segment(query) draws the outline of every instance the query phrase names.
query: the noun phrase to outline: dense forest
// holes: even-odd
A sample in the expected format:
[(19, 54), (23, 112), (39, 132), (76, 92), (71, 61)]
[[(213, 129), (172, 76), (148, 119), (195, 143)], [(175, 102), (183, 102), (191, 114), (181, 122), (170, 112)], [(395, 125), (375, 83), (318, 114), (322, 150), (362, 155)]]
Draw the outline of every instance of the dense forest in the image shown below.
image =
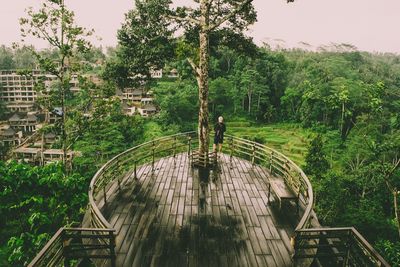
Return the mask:
[[(400, 57), (392, 54), (374, 54), (357, 51), (346, 45), (335, 45), (324, 51), (313, 52), (296, 49), (273, 51), (266, 46), (253, 48), (251, 53), (238, 52), (221, 45), (212, 54), (210, 76), (210, 115), (212, 120), (221, 115), (225, 117), (229, 128), (229, 121), (246, 121), (253, 127), (286, 123), (309, 130), (309, 147), (302, 166), (311, 179), (316, 196), (316, 211), (322, 224), (332, 226), (354, 226), (394, 265), (400, 264), (399, 222), (394, 207), (400, 185), (399, 153), (400, 149)], [(149, 84), (155, 95), (161, 113), (152, 118), (129, 117), (122, 114), (120, 101), (113, 97), (113, 88), (118, 85), (111, 79), (107, 63), (104, 68), (87, 70), (96, 73), (105, 79), (104, 85), (92, 90), (84, 90), (68, 104), (77, 109), (69, 117), (68, 125), (74, 128), (74, 149), (82, 152), (82, 156), (75, 158), (72, 171), (66, 175), (58, 165), (33, 167), (11, 161), (0, 163), (1, 204), (0, 216), (8, 220), (1, 220), (1, 247), (3, 264), (25, 265), (60, 226), (79, 223), (87, 202), (88, 183), (98, 167), (112, 156), (136, 144), (165, 134), (194, 129), (197, 118), (197, 87), (187, 61), (176, 59), (165, 68), (176, 68), (181, 76), (178, 80), (162, 79)], [(0, 69), (32, 67), (32, 63), (22, 50), (13, 50), (2, 46), (0, 56)], [(103, 58), (110, 62), (118, 60), (114, 49), (110, 48), (106, 56), (98, 49), (93, 49), (92, 58)], [(90, 105), (93, 116), (87, 121), (79, 115), (78, 108)], [(264, 143), (266, 138), (260, 134), (256, 136), (244, 136)]]
[[(260, 47), (240, 33), (248, 23), (255, 22), (254, 8), (248, 8), (238, 24), (239, 30), (219, 29), (205, 37), (210, 42), (208, 73), (201, 78), (207, 78), (209, 89), (209, 111), (211, 121), (222, 115), (226, 119), (228, 132), (269, 145), (269, 137), (261, 131), (254, 134), (242, 134), (230, 125), (243, 123), (248, 129), (269, 126), (286, 131), (302, 131), (306, 133), (306, 152), (296, 159), (311, 180), (316, 197), (315, 209), (322, 226), (355, 226), (393, 266), (400, 266), (400, 212), (397, 208), (400, 182), (400, 56), (393, 54), (382, 54), (362, 52), (347, 44), (332, 44), (313, 51), (298, 49), (272, 49), (266, 44)], [(32, 47), (23, 46), (12, 48), (0, 46), (0, 69), (18, 69), (22, 72), (38, 67), (59, 77), (59, 91), (50, 91), (50, 100), (40, 99), (47, 109), (62, 105), (63, 121), (53, 129), (49, 124), (41, 131), (55, 131), (63, 137), (53, 147), (80, 151), (81, 156), (75, 157), (70, 168), (61, 163), (35, 167), (9, 160), (0, 162), (0, 217), (8, 219), (0, 221), (0, 266), (24, 266), (33, 258), (59, 227), (79, 224), (87, 206), (87, 193), (90, 180), (98, 168), (113, 156), (133, 146), (160, 136), (195, 129), (199, 111), (199, 84), (203, 81), (193, 72), (198, 50), (193, 44), (199, 43), (195, 28), (189, 29), (183, 38), (172, 38), (172, 32), (167, 31), (170, 22), (159, 19), (155, 14), (150, 14), (151, 21), (147, 21), (132, 10), (126, 17), (126, 22), (118, 33), (119, 45), (115, 48), (102, 49), (91, 46), (80, 38), (92, 34), (73, 24), (73, 13), (65, 13), (71, 26), (67, 28), (71, 44), (59, 44), (46, 35), (42, 38), (54, 43), (52, 48), (39, 51)], [(160, 112), (151, 118), (123, 115), (123, 104), (116, 94), (125, 88), (140, 85), (153, 92)], [(150, 79), (149, 70), (154, 66), (168, 70), (177, 69), (179, 78)], [(20, 22), (29, 28), (26, 32), (41, 35), (41, 25), (34, 24), (49, 17), (39, 13), (38, 17)], [(78, 73), (81, 90), (75, 95), (69, 94), (68, 86), (71, 73)], [(91, 74), (102, 78), (102, 83), (96, 85), (84, 75)], [(5, 105), (0, 103), (0, 120), (8, 119)], [(50, 23), (56, 24), (60, 21), (53, 9)], [(143, 4), (136, 10), (152, 11)], [(144, 42), (132, 42), (135, 36)], [(0, 147), (3, 155), (8, 148)], [(147, 38), (152, 31), (158, 34)], [(43, 86), (37, 84), (38, 90), (43, 90)], [(145, 77), (146, 82), (136, 80)], [(132, 70), (139, 75), (132, 76)]]

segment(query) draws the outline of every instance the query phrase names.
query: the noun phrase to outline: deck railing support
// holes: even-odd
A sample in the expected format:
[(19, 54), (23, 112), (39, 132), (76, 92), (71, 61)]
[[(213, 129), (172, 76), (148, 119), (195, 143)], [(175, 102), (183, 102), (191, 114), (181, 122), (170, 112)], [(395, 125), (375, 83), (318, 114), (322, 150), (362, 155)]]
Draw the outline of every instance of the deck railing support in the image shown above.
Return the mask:
[(270, 155), (270, 164), (269, 168), (271, 173), (273, 174), (273, 150)]
[(155, 143), (153, 140), (152, 145), (152, 171), (154, 171), (155, 156)]
[(106, 205), (107, 204), (107, 200), (106, 187), (103, 187), (104, 204)]
[(109, 233), (110, 247), (111, 263), (111, 267), (116, 267), (116, 261), (115, 244), (115, 237), (114, 233), (110, 231)]
[(134, 179), (137, 180), (138, 179), (137, 174), (137, 163), (135, 160), (134, 165)]
[(173, 151), (173, 156), (175, 160), (176, 157), (176, 150), (177, 138), (178, 137), (174, 136)]
[(255, 156), (256, 148), (255, 144), (253, 144), (252, 149), (252, 155), (251, 162), (254, 167), (255, 161)]
[(190, 155), (191, 151), (191, 136), (188, 136), (188, 155)]
[(228, 140), (230, 140), (229, 144), (230, 142), (230, 163), (232, 163), (233, 154), (234, 150), (233, 139), (232, 137)]
[(120, 193), (121, 190), (121, 180), (119, 174), (120, 176), (120, 163), (118, 158), (117, 160), (117, 164), (116, 162), (117, 167), (118, 177), (117, 181), (118, 183), (118, 189)]
[[(61, 236), (62, 252), (63, 250), (62, 254), (64, 255), (68, 255), (67, 246), (68, 246), (67, 241), (65, 235), (65, 231), (63, 231), (62, 230), (60, 238)], [(69, 267), (70, 266), (69, 261), (69, 260), (68, 256), (65, 256), (63, 262), (63, 263), (65, 267)]]

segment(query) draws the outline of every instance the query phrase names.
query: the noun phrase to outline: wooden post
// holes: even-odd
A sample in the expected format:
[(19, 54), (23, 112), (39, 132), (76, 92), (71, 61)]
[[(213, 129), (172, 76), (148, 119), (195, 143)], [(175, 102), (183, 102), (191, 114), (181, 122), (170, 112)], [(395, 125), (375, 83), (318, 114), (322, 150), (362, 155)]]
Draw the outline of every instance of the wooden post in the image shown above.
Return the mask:
[(107, 203), (106, 190), (105, 186), (104, 185), (103, 190), (104, 202), (106, 206)]
[(268, 188), (268, 195), (267, 204), (270, 204), (270, 200), (271, 188), (271, 184), (270, 183), (272, 182), (270, 182)]
[(256, 150), (255, 144), (253, 144), (252, 157), (251, 161), (253, 166), (254, 166), (255, 160), (255, 148)]
[(273, 174), (272, 161), (273, 163), (273, 151), (271, 151), (270, 158), (270, 167), (269, 165), (270, 169), (271, 174)]
[(66, 267), (70, 267), (69, 258), (68, 252), (67, 241), (65, 237), (65, 229), (63, 229), (61, 233), (62, 252), (62, 255), (64, 259), (64, 266)]
[(175, 160), (176, 154), (176, 144), (177, 138), (178, 137), (174, 136), (173, 151), (173, 156)]
[(97, 187), (96, 184), (94, 184), (93, 189), (93, 198), (96, 202), (96, 191)]
[(191, 150), (191, 136), (188, 136), (188, 156), (190, 156)]
[(348, 238), (346, 246), (347, 252), (346, 250), (346, 255), (343, 262), (343, 267), (350, 266), (348, 265), (349, 261), (351, 248), (352, 242), (352, 231), (350, 230), (348, 230)]
[(135, 160), (134, 165), (134, 179), (137, 180), (138, 179), (137, 174), (137, 163)]
[(152, 171), (154, 171), (155, 156), (155, 143), (153, 140), (152, 145)]
[(121, 182), (120, 178), (119, 174), (120, 176), (120, 171), (119, 158), (117, 158), (117, 164), (116, 162), (117, 167), (117, 171), (118, 179), (117, 178), (119, 193), (121, 190)]
[(230, 137), (230, 162), (232, 162), (233, 152), (234, 148), (233, 143), (233, 137)]
[(110, 251), (111, 263), (111, 267), (116, 267), (116, 261), (115, 244), (115, 237), (112, 231), (109, 232), (110, 246)]

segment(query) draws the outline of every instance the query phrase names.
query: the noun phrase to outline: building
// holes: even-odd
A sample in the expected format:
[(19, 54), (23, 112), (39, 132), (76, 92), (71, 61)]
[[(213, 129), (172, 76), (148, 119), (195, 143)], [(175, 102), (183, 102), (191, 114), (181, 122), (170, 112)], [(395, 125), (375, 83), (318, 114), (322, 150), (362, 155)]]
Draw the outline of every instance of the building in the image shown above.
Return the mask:
[(35, 164), (39, 162), (40, 162), (40, 149), (38, 148), (20, 147), (22, 148), (18, 148), (13, 151), (15, 159), (20, 160), (27, 163)]
[(151, 69), (150, 72), (151, 78), (157, 79), (161, 79), (163, 76), (163, 70), (161, 69)]
[(55, 143), (56, 139), (56, 135), (53, 133), (46, 133), (44, 136), (44, 140), (46, 145), (50, 145)]
[(135, 106), (131, 106), (124, 102), (122, 104), (122, 109), (124, 114), (128, 116), (132, 116), (135, 115), (136, 109), (136, 107)]
[(140, 101), (141, 105), (143, 106), (153, 104), (154, 100), (153, 98), (142, 98)]
[[(42, 153), (40, 148), (22, 147), (14, 150), (13, 152), (16, 159), (21, 160), (28, 163), (35, 164), (39, 164), (42, 160), (42, 156), (43, 158), (43, 164), (48, 164), (54, 162), (61, 161), (63, 158), (63, 150), (59, 149), (47, 149), (42, 152), (44, 153)], [(74, 153), (73, 151), (68, 151), (67, 154), (67, 160), (71, 160)]]
[(129, 101), (133, 102), (140, 103), (141, 100), (145, 92), (144, 91), (142, 88), (125, 88), (122, 93), (122, 95), (121, 99), (124, 101)]
[(20, 144), (21, 142), (22, 136), (22, 132), (20, 131), (18, 132), (11, 128), (10, 128), (3, 130), (0, 134), (0, 141), (4, 144), (8, 146), (16, 146)]
[(74, 74), (72, 76), (71, 74), (71, 79), (69, 83), (70, 87), (70, 90), (72, 94), (75, 94), (79, 92), (80, 91), (78, 75)]
[(12, 128), (17, 131), (21, 131), (25, 133), (31, 133), (36, 131), (37, 130), (37, 126), (39, 123), (38, 119), (35, 115), (31, 114), (29, 114), (24, 117), (19, 116), (18, 114), (14, 114), (14, 115), (10, 117), (8, 121), (11, 128)]
[(157, 113), (157, 111), (156, 107), (152, 104), (148, 104), (138, 108), (137, 109), (141, 116), (146, 117), (152, 116), (153, 115)]
[(175, 68), (173, 69), (168, 73), (168, 77), (171, 78), (177, 78), (179, 77), (179, 73), (178, 72)]
[[(63, 158), (63, 150), (61, 149), (46, 149), (48, 150), (44, 150), (43, 155), (44, 164), (48, 164), (54, 162), (61, 161)], [(67, 154), (67, 161), (71, 160), (73, 155), (73, 153), (72, 151), (68, 151)]]
[(7, 108), (12, 112), (26, 112), (35, 110), (34, 104), (38, 96), (38, 92), (35, 90), (35, 86), (40, 80), (43, 81), (46, 88), (50, 88), (51, 83), (57, 78), (54, 75), (46, 74), (39, 70), (34, 70), (28, 75), (22, 75), (18, 74), (16, 70), (2, 70), (0, 73), (0, 101), (5, 102)]

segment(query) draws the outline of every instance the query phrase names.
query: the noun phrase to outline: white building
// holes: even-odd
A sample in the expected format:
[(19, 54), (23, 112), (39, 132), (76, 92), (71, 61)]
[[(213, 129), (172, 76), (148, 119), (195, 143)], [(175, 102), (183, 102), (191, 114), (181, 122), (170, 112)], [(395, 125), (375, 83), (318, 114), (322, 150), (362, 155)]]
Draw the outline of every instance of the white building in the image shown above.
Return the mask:
[(34, 104), (37, 98), (38, 94), (35, 89), (35, 84), (39, 82), (39, 80), (43, 80), (46, 87), (49, 88), (51, 84), (56, 78), (54, 75), (46, 74), (39, 70), (34, 70), (28, 75), (22, 75), (18, 74), (16, 70), (2, 70), (0, 73), (0, 101), (4, 101), (8, 109), (13, 112), (26, 112), (34, 110)]
[(153, 104), (149, 104), (138, 108), (137, 109), (141, 116), (146, 117), (148, 117), (156, 114), (157, 113), (157, 109)]
[(10, 117), (8, 121), (11, 128), (12, 128), (17, 131), (19, 131), (31, 133), (36, 131), (37, 130), (37, 126), (39, 123), (38, 119), (35, 115), (31, 114), (25, 115), (27, 116), (22, 117), (17, 114), (14, 114), (14, 115)]
[(159, 79), (163, 77), (163, 70), (161, 69), (151, 69), (150, 72), (151, 77), (155, 79)]

